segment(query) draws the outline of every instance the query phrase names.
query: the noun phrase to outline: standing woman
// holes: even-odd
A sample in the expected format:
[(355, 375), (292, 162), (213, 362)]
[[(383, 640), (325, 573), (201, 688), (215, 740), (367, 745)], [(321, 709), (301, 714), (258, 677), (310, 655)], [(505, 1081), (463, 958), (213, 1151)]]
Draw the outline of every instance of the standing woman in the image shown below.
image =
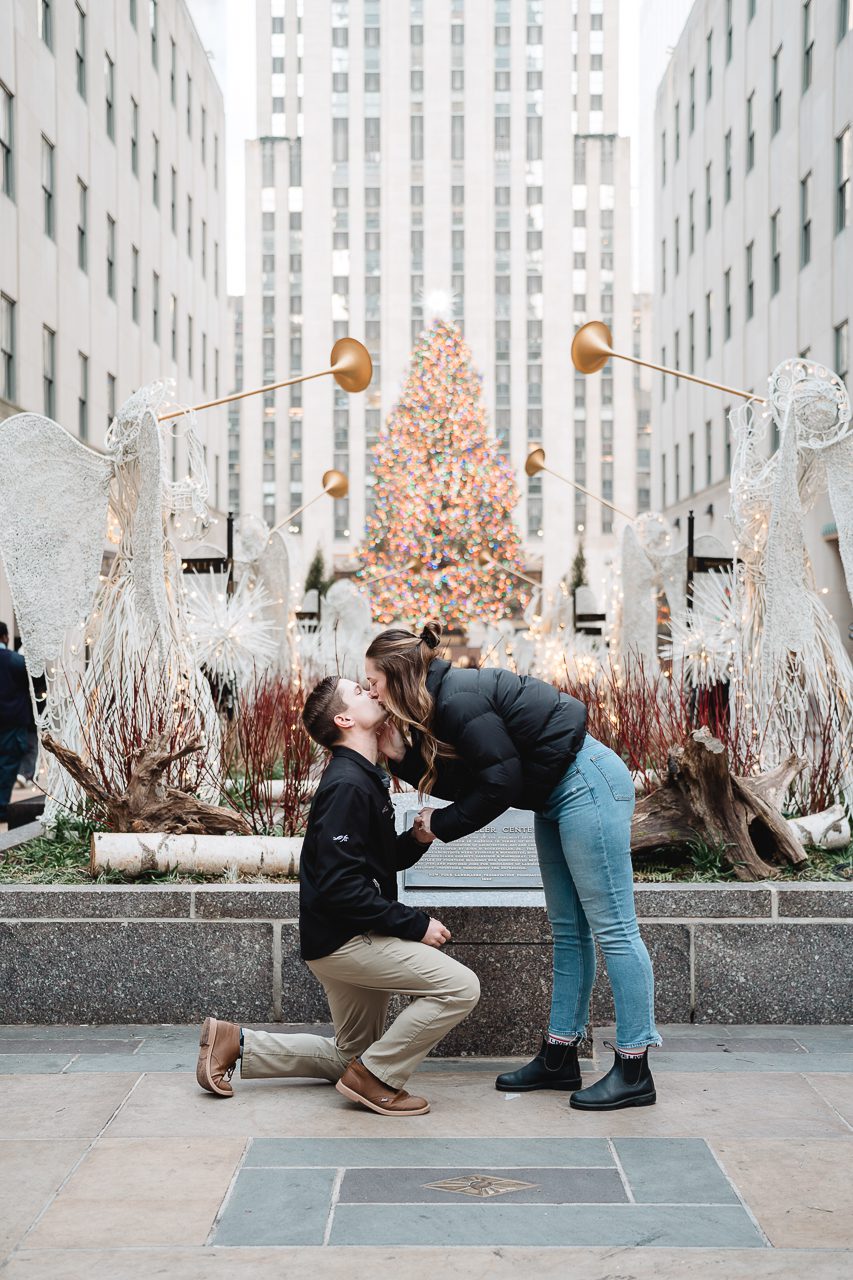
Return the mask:
[[(511, 806), (535, 810), (535, 838), (554, 944), (552, 998), (549, 1025), (539, 1052), (528, 1065), (497, 1077), (498, 1090), (517, 1091), (545, 1088), (574, 1090), (569, 1103), (577, 1109), (605, 1110), (654, 1104), (657, 1096), (647, 1060), (648, 1046), (662, 1043), (654, 1023), (654, 979), (649, 955), (639, 933), (634, 906), (630, 832), (635, 795), (631, 775), (620, 757), (586, 733), (586, 707), (547, 683), (499, 668), (458, 669), (436, 656), (442, 627), (431, 621), (418, 636), (404, 629), (385, 630), (367, 648), (365, 668), (369, 689), (391, 715), (378, 742), (395, 773), (421, 791), (453, 802), (446, 808), (424, 808), (416, 821), (445, 843), (479, 830)], [(595, 1084), (582, 1090), (577, 1047), (586, 1030), (595, 969), (594, 938), (602, 948), (614, 997), (617, 1029), (613, 1068)]]

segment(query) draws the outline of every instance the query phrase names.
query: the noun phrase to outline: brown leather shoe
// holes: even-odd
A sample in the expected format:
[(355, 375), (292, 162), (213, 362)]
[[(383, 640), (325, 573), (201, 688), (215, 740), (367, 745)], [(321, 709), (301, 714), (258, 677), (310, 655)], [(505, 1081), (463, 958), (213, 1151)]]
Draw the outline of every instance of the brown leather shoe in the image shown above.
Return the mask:
[(207, 1091), (219, 1096), (232, 1097), (233, 1091), (230, 1080), (240, 1055), (240, 1029), (239, 1025), (209, 1017), (204, 1020), (201, 1032), (196, 1075), (199, 1085)]
[(394, 1090), (375, 1077), (364, 1065), (354, 1058), (350, 1062), (335, 1087), (344, 1096), (382, 1115), (397, 1116), (414, 1116), (426, 1114), (431, 1109), (426, 1099), (409, 1095), (405, 1090)]

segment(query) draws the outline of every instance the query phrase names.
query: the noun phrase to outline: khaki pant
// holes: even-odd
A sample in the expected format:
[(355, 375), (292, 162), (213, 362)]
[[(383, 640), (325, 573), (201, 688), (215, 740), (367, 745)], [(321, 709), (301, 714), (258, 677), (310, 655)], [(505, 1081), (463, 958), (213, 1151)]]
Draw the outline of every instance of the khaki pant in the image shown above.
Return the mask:
[[(308, 1034), (283, 1035), (245, 1029), (241, 1069), (243, 1078), (290, 1077), (313, 1077), (337, 1082), (351, 1059), (359, 1055), (366, 1068), (391, 1088), (401, 1089), (419, 1064), (435, 1045), (476, 1006), (480, 992), (477, 975), (442, 951), (428, 945), (370, 933), (353, 938), (329, 956), (306, 962), (326, 991), (335, 1032), (334, 1039)], [(385, 1022), (391, 992), (415, 997), (386, 1031)]]

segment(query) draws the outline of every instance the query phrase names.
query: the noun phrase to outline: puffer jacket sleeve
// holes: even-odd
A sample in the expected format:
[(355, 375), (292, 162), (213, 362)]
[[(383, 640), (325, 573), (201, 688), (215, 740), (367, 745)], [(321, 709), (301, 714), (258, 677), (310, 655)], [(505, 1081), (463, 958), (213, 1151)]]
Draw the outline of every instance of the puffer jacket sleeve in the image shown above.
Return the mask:
[(450, 842), (481, 828), (507, 809), (520, 802), (523, 786), (522, 762), (502, 718), (485, 699), (475, 695), (459, 694), (449, 699), (443, 711), (442, 735), (451, 742), (473, 776), (472, 785), (449, 806), (432, 812), (431, 829), (442, 842)]

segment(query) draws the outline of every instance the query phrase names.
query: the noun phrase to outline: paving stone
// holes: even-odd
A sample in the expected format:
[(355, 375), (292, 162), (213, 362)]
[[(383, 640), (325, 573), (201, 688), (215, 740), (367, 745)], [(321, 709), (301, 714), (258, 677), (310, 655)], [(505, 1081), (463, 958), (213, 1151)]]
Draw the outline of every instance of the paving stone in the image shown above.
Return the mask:
[(796, 1056), (784, 1054), (738, 1053), (727, 1054), (715, 1053), (668, 1054), (666, 1048), (654, 1050), (650, 1060), (654, 1075), (665, 1072), (706, 1073), (711, 1075), (745, 1073), (775, 1073), (782, 1074), (794, 1072), (829, 1073), (853, 1069), (853, 1054), (807, 1053)]
[(836, 917), (853, 917), (853, 884), (829, 884), (824, 887), (812, 886), (805, 888), (795, 885), (788, 886), (780, 885), (776, 887), (778, 910), (779, 917)]
[(704, 1141), (699, 1138), (646, 1138), (631, 1137), (614, 1139), (614, 1146), (635, 1200), (642, 1204), (738, 1204), (737, 1196)]
[(70, 1041), (103, 1040), (132, 1041), (145, 1036), (178, 1034), (187, 1028), (158, 1024), (152, 1025), (104, 1024), (90, 1023), (49, 1025), (41, 1024), (14, 1023), (0, 1025), (0, 1053), (4, 1052), (1, 1045), (5, 1040), (22, 1038), (44, 1041), (66, 1040)]
[(337, 1171), (321, 1169), (277, 1170), (243, 1168), (240, 1172), (214, 1233), (213, 1243), (218, 1245), (322, 1245)]
[(819, 1095), (849, 1126), (853, 1129), (853, 1076), (846, 1074), (828, 1074), (812, 1077), (810, 1073), (804, 1077)]
[(732, 885), (707, 887), (636, 884), (635, 889), (636, 912), (639, 918), (659, 918), (674, 917), (683, 919), (745, 917), (754, 918), (771, 917), (771, 892), (769, 888), (755, 888)]
[(850, 1017), (849, 957), (853, 946), (853, 922), (804, 926), (789, 924), (732, 924), (721, 931), (703, 923), (694, 926), (696, 1017), (697, 1021), (745, 1023), (751, 1022), (844, 1021)]
[(142, 1043), (141, 1039), (53, 1039), (30, 1037), (17, 1039), (11, 1037), (0, 1039), (0, 1055), (37, 1053), (46, 1054), (73, 1054), (84, 1053), (110, 1056), (129, 1055), (135, 1053)]
[(0, 1016), (6, 1021), (90, 1021), (120, 1017), (142, 1022), (174, 1017), (184, 1021), (201, 1019), (208, 1013), (225, 1018), (270, 1018), (273, 1004), (272, 925), (260, 923), (214, 923), (174, 921), (167, 930), (152, 922), (54, 922), (0, 923), (0, 968), (11, 976), (0, 993)]
[(494, 1168), (515, 1166), (565, 1168), (614, 1167), (613, 1155), (606, 1140), (598, 1138), (401, 1138), (320, 1138), (302, 1139), (258, 1138), (253, 1141), (246, 1157), (245, 1167), (308, 1167), (385, 1168), (418, 1166), (422, 1168), (467, 1165)]
[(853, 1138), (824, 1141), (780, 1141), (740, 1143), (735, 1141), (717, 1144), (716, 1149), (721, 1162), (740, 1191), (772, 1245), (792, 1247), (853, 1247), (853, 1227), (850, 1210), (850, 1171), (853, 1166)]
[(0, 1151), (3, 1173), (3, 1198), (0, 1216), (0, 1258), (20, 1241), (41, 1210), (88, 1147), (85, 1139), (55, 1141), (3, 1141)]
[(532, 1205), (582, 1203), (586, 1204), (627, 1203), (627, 1195), (617, 1169), (566, 1169), (510, 1167), (487, 1168), (478, 1164), (472, 1167), (365, 1169), (347, 1169), (341, 1182), (339, 1203), (382, 1204), (386, 1205), (459, 1204), (462, 1198), (469, 1198), (468, 1191), (443, 1189), (434, 1184), (475, 1176), (515, 1183), (527, 1184), (514, 1189), (502, 1189), (499, 1181), (495, 1187), (496, 1194), (484, 1199), (486, 1203), (520, 1203)]
[(707, 1053), (716, 1052), (722, 1054), (730, 1053), (801, 1054), (807, 1051), (793, 1036), (788, 1037), (772, 1036), (766, 1037), (729, 1035), (717, 1037), (717, 1042), (712, 1045), (709, 1039), (701, 1039), (689, 1036), (667, 1036), (665, 1040), (665, 1049), (668, 1054), (679, 1053)]
[(196, 918), (238, 918), (287, 920), (292, 921), (299, 919), (299, 893), (297, 885), (283, 886), (244, 885), (223, 887), (214, 886), (196, 887), (193, 891), (194, 909)]
[(89, 919), (104, 918), (188, 918), (190, 914), (190, 890), (156, 885), (147, 885), (130, 888), (118, 885), (92, 885), (76, 886), (0, 885), (0, 919), (17, 918)]
[[(0, 1075), (25, 1075), (58, 1074), (66, 1067), (71, 1060), (71, 1056), (67, 1053), (63, 1055), (56, 1055), (45, 1053), (28, 1053), (16, 1055), (12, 1054), (0, 1056)], [(114, 1072), (116, 1068), (114, 1064), (108, 1069)]]
[[(198, 1052), (197, 1044), (194, 1048), (184, 1053), (166, 1053), (142, 1052), (125, 1060), (119, 1069), (137, 1074), (145, 1072), (195, 1072)], [(69, 1074), (116, 1072), (116, 1059), (83, 1053), (71, 1061), (67, 1069)]]
[(49, 1135), (50, 1140), (83, 1137), (90, 1142), (107, 1123), (133, 1086), (135, 1077), (125, 1074), (103, 1075), (94, 1080), (79, 1076), (37, 1074), (10, 1077), (3, 1082), (0, 1115), (0, 1129), (3, 1139), (35, 1140)]
[(618, 1245), (762, 1247), (764, 1242), (741, 1206), (699, 1206), (681, 1207), (634, 1205), (562, 1205), (554, 1206), (502, 1204), (498, 1202), (488, 1204), (452, 1205), (392, 1206), (338, 1205), (335, 1211), (330, 1239), (332, 1245), (557, 1245)]
[[(655, 977), (655, 1012), (661, 1022), (689, 1022), (691, 1013), (690, 948), (690, 926), (679, 924), (644, 923), (640, 927), (640, 932), (649, 952)], [(606, 965), (600, 948), (596, 946), (597, 971), (592, 996), (593, 1017), (596, 1024), (615, 1022), (615, 1013), (612, 992), (606, 971)]]

